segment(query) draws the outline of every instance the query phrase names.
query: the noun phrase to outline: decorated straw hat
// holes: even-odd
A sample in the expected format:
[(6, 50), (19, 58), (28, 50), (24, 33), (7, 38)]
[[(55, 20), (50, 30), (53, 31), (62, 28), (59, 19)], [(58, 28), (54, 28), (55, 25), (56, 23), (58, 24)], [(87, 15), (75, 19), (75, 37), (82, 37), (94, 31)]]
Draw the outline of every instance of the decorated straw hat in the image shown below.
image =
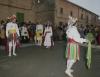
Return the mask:
[(12, 15), (10, 18), (11, 20), (16, 19), (16, 15)]
[(5, 18), (8, 20), (10, 20), (10, 17)]

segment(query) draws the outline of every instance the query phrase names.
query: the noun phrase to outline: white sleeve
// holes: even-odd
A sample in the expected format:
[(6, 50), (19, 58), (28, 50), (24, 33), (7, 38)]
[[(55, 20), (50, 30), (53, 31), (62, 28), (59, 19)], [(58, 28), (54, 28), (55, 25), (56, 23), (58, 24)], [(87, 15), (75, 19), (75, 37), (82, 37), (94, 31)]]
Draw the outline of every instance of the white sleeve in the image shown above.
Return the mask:
[(86, 39), (82, 38), (81, 37), (78, 31), (76, 29), (75, 34), (73, 32), (73, 39), (77, 42), (82, 43), (86, 42)]
[(72, 39), (79, 43), (82, 43), (88, 41), (85, 39), (80, 37), (80, 35), (77, 29), (73, 29), (71, 28), (66, 31), (67, 37)]
[(20, 35), (18, 25), (16, 23), (16, 30), (19, 37)]
[(8, 37), (8, 36), (9, 24), (7, 24), (6, 27), (6, 37)]
[(53, 35), (52, 26), (51, 28), (51, 37)]
[(87, 42), (86, 39), (82, 38), (74, 38), (75, 41), (81, 43)]

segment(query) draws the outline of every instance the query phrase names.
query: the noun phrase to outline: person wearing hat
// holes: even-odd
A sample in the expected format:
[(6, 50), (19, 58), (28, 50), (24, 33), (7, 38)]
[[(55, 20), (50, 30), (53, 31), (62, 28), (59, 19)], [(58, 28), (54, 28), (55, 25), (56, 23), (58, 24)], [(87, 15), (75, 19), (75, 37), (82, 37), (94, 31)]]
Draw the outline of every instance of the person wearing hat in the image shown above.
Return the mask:
[[(9, 55), (7, 56), (11, 56), (11, 51), (14, 56), (16, 56), (15, 49), (16, 49), (17, 39), (20, 37), (18, 25), (16, 23), (16, 16), (14, 15), (13, 14), (10, 18), (10, 22), (7, 23), (6, 28), (6, 35), (8, 43), (9, 49), (8, 47), (9, 51)], [(13, 51), (14, 52), (12, 52), (12, 51)]]
[(69, 16), (68, 24), (68, 28), (66, 32), (67, 37), (67, 41), (66, 54), (65, 55), (67, 59), (67, 67), (65, 71), (65, 72), (69, 77), (73, 77), (72, 73), (73, 71), (72, 67), (77, 60), (79, 60), (79, 54), (80, 52), (79, 47), (79, 43), (89, 42), (87, 41), (89, 40), (82, 38), (81, 37), (77, 29), (77, 18), (76, 18)]

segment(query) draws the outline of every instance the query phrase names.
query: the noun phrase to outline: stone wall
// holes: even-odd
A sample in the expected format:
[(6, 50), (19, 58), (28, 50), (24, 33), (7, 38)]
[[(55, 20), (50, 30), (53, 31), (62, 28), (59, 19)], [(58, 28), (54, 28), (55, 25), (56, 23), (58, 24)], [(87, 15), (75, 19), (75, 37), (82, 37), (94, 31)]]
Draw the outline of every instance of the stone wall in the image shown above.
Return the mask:
[(23, 13), (24, 15), (24, 20), (26, 21), (30, 21), (35, 22), (35, 16), (33, 11), (34, 11), (32, 7), (33, 7), (32, 2), (32, 0), (0, 0), (0, 20), (3, 20), (1, 19), (5, 20), (7, 17), (13, 15), (11, 14), (16, 14), (18, 12), (19, 13)]

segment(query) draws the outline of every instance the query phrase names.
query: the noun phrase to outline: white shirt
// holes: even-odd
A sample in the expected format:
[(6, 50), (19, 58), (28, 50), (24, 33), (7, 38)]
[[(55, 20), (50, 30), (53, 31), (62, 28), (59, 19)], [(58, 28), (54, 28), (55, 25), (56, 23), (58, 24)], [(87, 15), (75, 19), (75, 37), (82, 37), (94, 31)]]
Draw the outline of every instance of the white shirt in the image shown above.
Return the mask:
[(26, 27), (23, 26), (21, 29), (21, 36), (27, 36), (28, 38), (29, 34), (28, 36), (28, 31)]
[(15, 30), (18, 36), (20, 36), (18, 26), (16, 23), (10, 22), (8, 24), (7, 22), (6, 29), (6, 37), (8, 37), (10, 29), (11, 30)]
[(72, 39), (76, 41), (77, 42), (81, 43), (86, 42), (86, 39), (82, 38), (81, 38), (76, 26), (71, 26), (71, 28), (70, 26), (66, 32), (67, 36), (67, 37)]
[[(44, 31), (44, 36), (45, 36), (45, 34), (46, 34), (46, 37), (51, 37), (53, 35), (53, 32), (52, 32), (52, 27), (46, 27)], [(46, 34), (47, 33), (47, 34)]]
[(41, 24), (37, 25), (36, 26), (36, 31), (41, 30), (43, 33), (43, 25)]

